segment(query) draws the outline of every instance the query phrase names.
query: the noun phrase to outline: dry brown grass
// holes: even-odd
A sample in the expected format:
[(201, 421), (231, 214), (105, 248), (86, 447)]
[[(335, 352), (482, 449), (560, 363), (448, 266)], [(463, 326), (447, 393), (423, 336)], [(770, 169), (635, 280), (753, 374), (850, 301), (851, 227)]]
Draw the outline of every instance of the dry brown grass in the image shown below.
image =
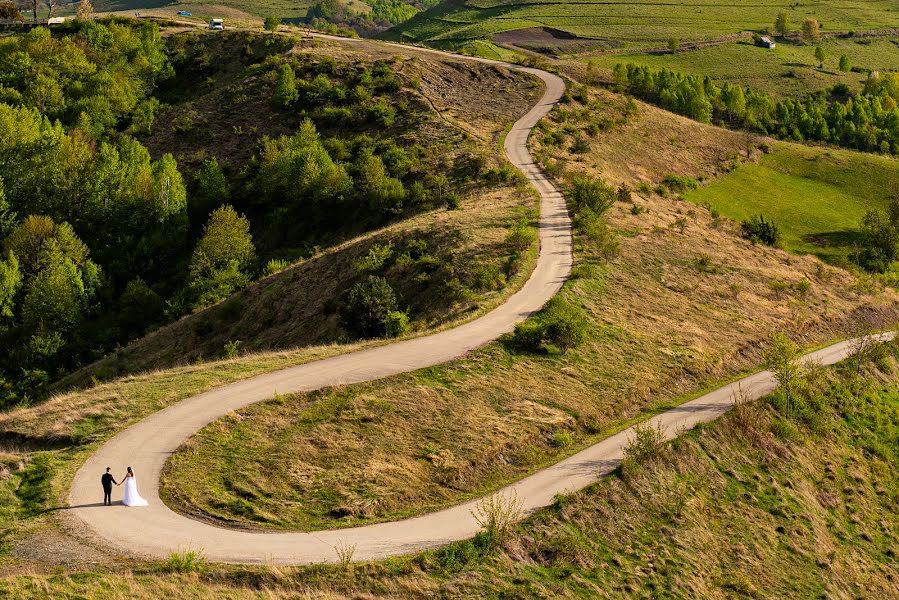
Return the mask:
[[(516, 354), (501, 344), (491, 345), (463, 361), (373, 383), (301, 395), (251, 407), (202, 431), (174, 458), (164, 479), (167, 497), (184, 510), (245, 525), (294, 528), (331, 527), (392, 518), (444, 505), (485, 492), (565, 454), (621, 423), (759, 364), (759, 352), (773, 331), (784, 330), (809, 347), (845, 336), (857, 318), (878, 314), (888, 323), (897, 320), (897, 294), (887, 289), (868, 294), (851, 273), (825, 266), (813, 257), (801, 257), (742, 241), (732, 226), (715, 220), (706, 210), (670, 198), (637, 193), (637, 202), (649, 211), (635, 216), (628, 205), (616, 205), (609, 218), (622, 233), (621, 253), (607, 266), (589, 247), (581, 246), (578, 255), (587, 275), (571, 282), (563, 294), (583, 307), (593, 328), (587, 343), (559, 358)], [(610, 148), (639, 143), (632, 154), (611, 155), (598, 148), (578, 161), (563, 152), (569, 170), (604, 174), (608, 180), (635, 186), (634, 177), (659, 182), (670, 172), (696, 177), (713, 172), (743, 145), (744, 139), (696, 124), (695, 139), (708, 142), (694, 150), (687, 146), (668, 163), (651, 156), (655, 133), (676, 131), (690, 123), (640, 104), (640, 117), (603, 133), (594, 142)], [(772, 292), (770, 281), (796, 282), (811, 281), (809, 292)], [(569, 447), (560, 443), (562, 431), (575, 440)], [(617, 110), (613, 98), (608, 98), (603, 109)], [(277, 466), (290, 464), (287, 478)]]

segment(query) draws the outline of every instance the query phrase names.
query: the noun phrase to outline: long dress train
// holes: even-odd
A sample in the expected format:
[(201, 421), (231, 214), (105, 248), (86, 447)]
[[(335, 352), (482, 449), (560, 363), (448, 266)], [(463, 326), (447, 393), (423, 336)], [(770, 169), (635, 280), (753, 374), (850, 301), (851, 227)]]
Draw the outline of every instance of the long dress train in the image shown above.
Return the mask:
[(123, 500), (123, 504), (131, 507), (144, 506), (148, 506), (148, 502), (140, 496), (137, 489), (136, 479), (134, 476), (126, 478), (124, 486), (125, 486)]

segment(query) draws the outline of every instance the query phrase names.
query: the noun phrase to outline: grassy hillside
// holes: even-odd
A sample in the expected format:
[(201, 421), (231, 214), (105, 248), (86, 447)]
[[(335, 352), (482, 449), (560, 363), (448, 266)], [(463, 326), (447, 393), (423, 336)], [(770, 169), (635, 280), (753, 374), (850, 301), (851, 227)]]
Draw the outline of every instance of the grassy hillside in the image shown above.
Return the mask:
[[(429, 156), (427, 170), (447, 172), (446, 193), (458, 196), (459, 210), (446, 210), (444, 205), (432, 206), (419, 215), (407, 212), (393, 215), (384, 226), (349, 213), (335, 228), (309, 227), (305, 219), (287, 216), (275, 236), (267, 218), (253, 232), (259, 249), (270, 248), (267, 258), (285, 260), (279, 271), (217, 304), (156, 330), (68, 378), (63, 385), (190, 362), (222, 357), (227, 342), (241, 340), (240, 353), (353, 341), (339, 325), (340, 296), (347, 288), (372, 274), (386, 277), (397, 294), (402, 310), (409, 310), (412, 331), (420, 331), (475, 314), (498, 303), (527, 276), (536, 247), (522, 252), (504, 243), (509, 231), (523, 221), (531, 226), (534, 216), (534, 197), (505, 165), (498, 147), (504, 129), (531, 105), (542, 91), (530, 77), (504, 69), (441, 60), (425, 54), (363, 43), (318, 42), (295, 50), (301, 62), (332, 65), (336, 72), (389, 61), (402, 83), (393, 101), (404, 108), (404, 116), (389, 127), (367, 129), (335, 119), (317, 117), (322, 136), (345, 138), (364, 133), (378, 145), (389, 139), (421, 150)], [(239, 178), (253, 159), (263, 135), (273, 138), (295, 131), (311, 113), (276, 108), (271, 101), (275, 81), (236, 56), (211, 47), (199, 60), (191, 43), (185, 43), (185, 62), (208, 60), (208, 56), (233, 58), (233, 62), (213, 60), (216, 70), (187, 73), (165, 93), (179, 99), (158, 118), (158, 124), (145, 142), (152, 153), (173, 152), (185, 172), (196, 172), (208, 158), (216, 158), (228, 178)], [(353, 265), (375, 247), (392, 248), (383, 267), (361, 273)], [(475, 112), (471, 102), (483, 88), (504, 89), (504, 98), (479, 101)], [(284, 248), (292, 240), (303, 240), (303, 228), (312, 235), (298, 247)], [(205, 36), (208, 44), (230, 43), (227, 37)]]
[(815, 254), (830, 262), (845, 261), (855, 248), (862, 219), (868, 210), (885, 207), (899, 185), (899, 164), (896, 160), (838, 150), (810, 148), (792, 144), (776, 144), (772, 152), (764, 156), (755, 164), (744, 165), (699, 189), (686, 193), (685, 198), (696, 203), (709, 205), (726, 217), (739, 221), (761, 214), (774, 221), (783, 231), (783, 246), (790, 251)]
[[(633, 63), (657, 68), (666, 67), (680, 72), (710, 77), (720, 84), (726, 82), (765, 91), (779, 97), (788, 96), (802, 96), (841, 83), (858, 90), (867, 77), (866, 70), (889, 71), (899, 68), (899, 51), (892, 37), (857, 37), (853, 38), (831, 37), (822, 39), (820, 45), (826, 53), (824, 68), (820, 68), (815, 56), (815, 46), (779, 39), (777, 47), (772, 50), (757, 47), (749, 40), (711, 45), (676, 53), (600, 53), (588, 59), (598, 66), (611, 69), (618, 63)], [(862, 72), (843, 72), (838, 69), (840, 58), (843, 54), (849, 58), (851, 66), (858, 68)]]
[(749, 30), (761, 31), (771, 27), (778, 12), (785, 9), (796, 29), (805, 18), (816, 17), (829, 31), (839, 31), (891, 27), (896, 25), (891, 12), (893, 5), (885, 0), (862, 1), (856, 0), (820, 0), (814, 3), (789, 6), (774, 0), (746, 3), (711, 3), (700, 0), (680, 0), (674, 3), (645, 0), (622, 3), (590, 2), (511, 2), (499, 0), (451, 0), (413, 18), (390, 32), (392, 38), (432, 44), (458, 44), (470, 40), (483, 39), (500, 32), (530, 28), (549, 27), (575, 37), (596, 40), (599, 47), (663, 47), (671, 37), (684, 41), (709, 40)]
[[(492, 537), (485, 535), (432, 552), (349, 568), (341, 566), (290, 567), (202, 565), (180, 569), (177, 564), (124, 564), (110, 569), (83, 565), (54, 571), (8, 568), (0, 581), (0, 592), (12, 598), (185, 598), (216, 597), (239, 599), (308, 597), (333, 599), (367, 597), (416, 598), (464, 598), (481, 597), (626, 598), (664, 595), (673, 598), (729, 598), (890, 597), (895, 595), (899, 525), (894, 507), (899, 495), (895, 465), (899, 426), (898, 347), (890, 344), (863, 359), (860, 376), (852, 363), (811, 373), (788, 414), (779, 391), (762, 401), (744, 405), (716, 422), (697, 429), (582, 492), (563, 498), (507, 533)], [(21, 495), (9, 494), (10, 484), (26, 481), (21, 473), (0, 484), (7, 513), (21, 509)], [(5, 453), (0, 459), (13, 466), (22, 457)]]
[[(618, 203), (610, 220), (621, 233), (620, 254), (607, 263), (608, 249), (580, 239), (577, 276), (563, 295), (582, 310), (589, 323), (588, 342), (560, 356), (534, 356), (507, 342), (489, 346), (468, 360), (378, 382), (289, 397), (247, 408), (204, 429), (172, 461), (164, 484), (170, 502), (193, 515), (248, 525), (277, 528), (331, 527), (391, 518), (433, 508), (488, 490), (603, 436), (621, 424), (682, 400), (689, 394), (756, 364), (756, 350), (774, 327), (790, 328), (812, 345), (838, 335), (863, 308), (893, 314), (895, 294), (875, 292), (842, 271), (830, 269), (812, 258), (794, 258), (781, 251), (753, 247), (719, 218), (654, 188), (669, 174), (699, 178), (729, 171), (744, 148), (744, 136), (697, 124), (638, 103), (635, 113), (625, 99), (600, 91), (583, 105), (576, 100), (556, 111), (535, 137), (537, 153), (552, 172), (596, 176), (634, 188), (633, 203)], [(590, 152), (570, 152), (577, 136), (571, 129), (586, 122), (602, 123), (604, 129), (590, 140)], [(274, 475), (283, 450), (296, 457), (286, 477)]]

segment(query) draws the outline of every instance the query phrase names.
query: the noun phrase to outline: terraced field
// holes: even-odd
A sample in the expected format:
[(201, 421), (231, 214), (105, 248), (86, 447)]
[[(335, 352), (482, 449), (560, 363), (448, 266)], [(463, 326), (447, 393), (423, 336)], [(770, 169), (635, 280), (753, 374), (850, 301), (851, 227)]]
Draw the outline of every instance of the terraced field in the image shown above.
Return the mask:
[(804, 95), (840, 83), (859, 88), (868, 75), (864, 72), (841, 72), (838, 68), (840, 56), (847, 55), (851, 65), (861, 70), (886, 71), (899, 69), (899, 50), (893, 38), (856, 37), (852, 38), (825, 38), (819, 44), (825, 51), (824, 67), (820, 68), (814, 56), (816, 48), (796, 43), (779, 43), (776, 49), (770, 50), (754, 46), (749, 40), (709, 46), (691, 51), (672, 54), (647, 53), (607, 54), (594, 56), (589, 59), (598, 67), (612, 69), (616, 63), (632, 63), (657, 68), (663, 67), (689, 74), (710, 76), (719, 83), (727, 82), (762, 90), (780, 97)]
[(569, 0), (530, 2), (499, 2), (491, 0), (450, 0), (419, 15), (390, 32), (389, 37), (441, 45), (450, 45), (488, 37), (499, 32), (537, 27), (550, 27), (584, 38), (608, 42), (615, 46), (630, 47), (647, 47), (662, 45), (671, 38), (682, 40), (710, 40), (747, 30), (764, 30), (772, 25), (778, 12), (785, 9), (795, 28), (808, 17), (817, 18), (827, 32), (892, 27), (896, 22), (891, 11), (896, 3), (883, 0), (820, 0), (787, 6), (779, 0), (760, 0), (750, 3), (734, 1), (719, 3), (702, 0), (683, 0), (672, 2), (648, 1), (605, 1), (601, 2)]

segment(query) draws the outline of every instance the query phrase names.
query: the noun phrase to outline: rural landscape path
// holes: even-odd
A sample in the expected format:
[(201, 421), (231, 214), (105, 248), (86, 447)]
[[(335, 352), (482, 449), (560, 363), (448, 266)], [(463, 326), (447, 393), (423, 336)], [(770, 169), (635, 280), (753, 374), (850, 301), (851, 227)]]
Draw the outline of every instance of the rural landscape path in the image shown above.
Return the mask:
[[(354, 560), (378, 559), (435, 547), (473, 536), (480, 528), (472, 513), (477, 500), (414, 518), (353, 528), (314, 532), (255, 532), (221, 528), (180, 515), (164, 505), (159, 496), (160, 475), (167, 459), (191, 436), (216, 418), (275, 395), (372, 380), (453, 360), (499, 337), (546, 303), (562, 286), (572, 266), (571, 223), (563, 196), (534, 163), (526, 147), (531, 128), (554, 106), (566, 89), (561, 78), (541, 70), (506, 65), (533, 74), (545, 82), (545, 93), (537, 105), (513, 126), (504, 143), (509, 160), (523, 171), (541, 195), (539, 231), (540, 253), (537, 265), (528, 282), (504, 304), (482, 317), (451, 330), (285, 369), (218, 388), (182, 401), (131, 426), (103, 445), (76, 473), (69, 496), (69, 515), (118, 551), (160, 559), (177, 550), (201, 549), (212, 562), (300, 564), (337, 561), (336, 547), (355, 546)], [(580, 490), (616, 468), (632, 430), (625, 430), (497, 492), (518, 499), (525, 515), (550, 504), (556, 495)], [(731, 407), (733, 395), (739, 388), (746, 397), (758, 398), (776, 387), (772, 374), (763, 371), (655, 416), (649, 423), (662, 425), (669, 437), (684, 428), (715, 419)], [(142, 494), (150, 502), (146, 508), (102, 507), (99, 480), (107, 465), (120, 470), (126, 465), (134, 467)], [(811, 354), (808, 358), (826, 364), (837, 362), (851, 353), (848, 341)]]

